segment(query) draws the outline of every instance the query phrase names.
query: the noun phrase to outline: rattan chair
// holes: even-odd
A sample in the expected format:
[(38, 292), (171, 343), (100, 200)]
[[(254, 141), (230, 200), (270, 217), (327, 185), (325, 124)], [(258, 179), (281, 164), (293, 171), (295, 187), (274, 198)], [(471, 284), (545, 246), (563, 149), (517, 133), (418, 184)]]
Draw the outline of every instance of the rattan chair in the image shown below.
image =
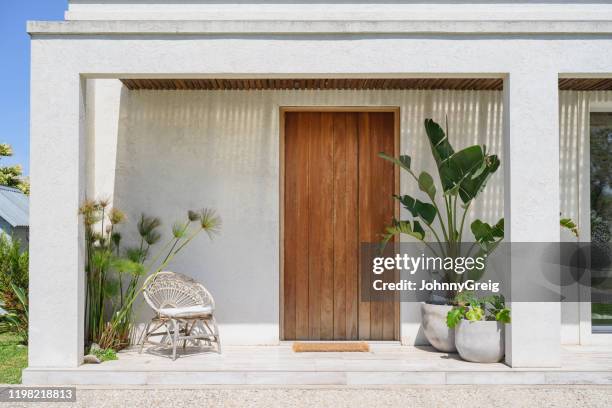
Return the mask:
[[(149, 338), (155, 336), (165, 336), (172, 347), (172, 359), (175, 360), (177, 356), (177, 347), (181, 340), (185, 349), (188, 340), (198, 343), (202, 340), (210, 346), (215, 342), (217, 351), (221, 354), (221, 346), (218, 328), (214, 316), (215, 303), (213, 297), (203, 285), (184, 275), (167, 271), (163, 271), (150, 276), (147, 280), (143, 294), (146, 301), (156, 313), (155, 317), (148, 323), (142, 335), (140, 350), (140, 354)], [(169, 344), (160, 342), (154, 344)], [(159, 333), (161, 328), (166, 329)]]

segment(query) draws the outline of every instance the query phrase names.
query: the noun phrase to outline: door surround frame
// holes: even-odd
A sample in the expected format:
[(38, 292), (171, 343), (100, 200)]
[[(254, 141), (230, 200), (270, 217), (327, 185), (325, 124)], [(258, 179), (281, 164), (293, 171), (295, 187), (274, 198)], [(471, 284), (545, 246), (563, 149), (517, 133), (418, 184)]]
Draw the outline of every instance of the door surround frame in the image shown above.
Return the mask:
[[(285, 198), (284, 184), (285, 180), (285, 114), (292, 112), (352, 112), (356, 113), (377, 112), (389, 112), (394, 114), (394, 156), (399, 158), (400, 146), (401, 121), (400, 106), (332, 106), (324, 105), (320, 106), (312, 105), (307, 105), (303, 106), (280, 106), (278, 111), (279, 115), (279, 294), (279, 339), (281, 342), (286, 341), (284, 335), (284, 224), (285, 210), (284, 206)], [(395, 307), (396, 324), (395, 335), (395, 340), (385, 341), (386, 342), (397, 343), (401, 338), (401, 311), (400, 302), (398, 301)], [(400, 172), (398, 166), (394, 166), (394, 194), (400, 194)], [(394, 217), (399, 218), (400, 214), (400, 209), (399, 202), (396, 201), (394, 207)], [(359, 280), (358, 285), (359, 291), (361, 287), (361, 274), (358, 273)]]

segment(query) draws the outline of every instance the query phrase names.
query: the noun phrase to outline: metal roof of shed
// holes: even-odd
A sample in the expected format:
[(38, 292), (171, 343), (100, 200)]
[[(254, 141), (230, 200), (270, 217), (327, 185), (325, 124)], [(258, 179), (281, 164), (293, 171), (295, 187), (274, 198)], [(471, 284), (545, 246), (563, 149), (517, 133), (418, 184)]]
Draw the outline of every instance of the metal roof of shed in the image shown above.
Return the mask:
[(18, 189), (6, 186), (0, 186), (0, 216), (13, 227), (29, 227), (29, 197), (19, 190)]

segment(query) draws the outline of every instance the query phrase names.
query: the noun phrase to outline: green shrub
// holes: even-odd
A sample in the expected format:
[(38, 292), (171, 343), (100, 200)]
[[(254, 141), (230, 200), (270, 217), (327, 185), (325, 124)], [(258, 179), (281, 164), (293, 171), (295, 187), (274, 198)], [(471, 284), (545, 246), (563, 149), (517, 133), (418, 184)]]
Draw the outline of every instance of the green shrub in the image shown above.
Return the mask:
[(27, 250), (22, 250), (20, 241), (12, 239), (5, 234), (0, 234), (0, 306), (7, 312), (0, 317), (0, 333), (13, 333), (18, 335), (22, 340), (22, 342), (27, 344), (28, 336), (28, 274), (29, 256)]
[(96, 356), (100, 361), (101, 362), (109, 361), (118, 359), (117, 354), (117, 353), (114, 349), (110, 348), (105, 349), (97, 348), (93, 348), (93, 346), (90, 350), (90, 353)]
[(461, 320), (467, 320), (471, 322), (478, 321), (498, 321), (506, 324), (511, 322), (510, 309), (506, 307), (504, 297), (500, 295), (494, 295), (477, 298), (473, 292), (460, 292), (454, 299), (455, 304), (451, 310), (447, 313), (447, 326), (454, 329)]

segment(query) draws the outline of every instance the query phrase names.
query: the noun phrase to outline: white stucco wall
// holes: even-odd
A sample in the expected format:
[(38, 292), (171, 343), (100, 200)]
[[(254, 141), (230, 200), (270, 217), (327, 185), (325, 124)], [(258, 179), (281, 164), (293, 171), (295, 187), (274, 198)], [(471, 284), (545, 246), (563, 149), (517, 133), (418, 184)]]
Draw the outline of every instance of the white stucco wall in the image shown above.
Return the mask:
[(204, 0), (174, 1), (152, 0), (69, 0), (69, 6), (66, 15), (67, 19), (101, 20), (110, 19), (118, 20), (219, 19), (243, 20), (248, 19), (288, 19), (293, 18), (317, 20), (334, 19), (396, 19), (400, 18), (423, 19), (448, 19), (471, 20), (504, 19), (566, 19), (597, 20), (612, 16), (612, 6), (599, 1), (582, 1), (568, 0), (546, 1), (542, 0), (526, 1), (506, 1), (500, 0), (484, 1), (462, 0), (441, 1), (405, 0), (386, 2), (378, 2), (370, 0), (344, 0), (307, 2), (292, 0), (210, 1)]
[[(225, 91), (127, 91), (118, 80), (89, 80), (89, 93), (93, 95), (88, 114), (94, 119), (90, 137), (93, 143), (88, 162), (93, 179), (88, 190), (89, 197), (112, 197), (116, 205), (129, 214), (128, 238), (135, 240), (134, 225), (141, 212), (159, 216), (164, 220), (166, 237), (173, 220), (182, 218), (184, 209), (214, 206), (224, 218), (223, 234), (211, 243), (203, 238), (177, 260), (172, 269), (186, 273), (205, 283), (217, 298), (220, 322), (225, 341), (231, 344), (275, 344), (279, 337), (279, 166), (279, 106), (399, 106), (401, 110), (401, 153), (413, 155), (414, 168), (434, 171), (429, 149), (422, 127), (422, 118), (432, 117), (441, 122), (448, 115), (452, 143), (458, 147), (476, 143), (486, 144), (491, 152), (502, 155), (502, 93), (494, 91)], [(560, 145), (561, 213), (579, 222), (582, 232), (589, 227), (588, 211), (582, 211), (580, 196), (588, 186), (580, 188), (581, 180), (588, 179), (588, 167), (585, 163), (584, 148), (588, 132), (588, 97), (598, 101), (612, 99), (612, 93), (560, 92)], [(493, 222), (503, 216), (503, 166), (473, 208), (471, 217)], [(402, 321), (401, 336), (404, 344), (424, 344), (425, 340), (420, 331), (420, 313), (418, 305), (406, 303), (401, 306)], [(580, 344), (580, 304), (562, 303), (561, 341), (565, 344)], [(402, 193), (421, 194), (409, 178), (401, 177)], [(564, 229), (561, 234), (563, 240), (574, 240)], [(139, 321), (148, 316), (146, 305)], [(578, 291), (577, 286), (565, 291)]]
[[(504, 181), (507, 239), (531, 241), (559, 239), (559, 173), (558, 76), (611, 76), (611, 60), (600, 56), (612, 54), (612, 22), (602, 21), (452, 21), (434, 22), (413, 20), (388, 22), (356, 21), (325, 22), (277, 21), (242, 22), (84, 21), (30, 23), (28, 28), (32, 36), (31, 109), (31, 198), (30, 325), (31, 339), (29, 358), (31, 367), (72, 367), (81, 363), (83, 339), (83, 241), (77, 213), (86, 191), (85, 91), (87, 78), (154, 77), (286, 77), (322, 75), (329, 77), (495, 76), (504, 78), (504, 159), (506, 163)], [(547, 334), (560, 333), (560, 308), (513, 307), (513, 321), (508, 339), (509, 363), (516, 367), (555, 366), (560, 362), (559, 336)], [(534, 184), (532, 174), (543, 175)], [(53, 217), (49, 217), (49, 208), (54, 208)]]
[[(501, 155), (502, 123), (501, 92), (491, 91), (216, 91), (128, 91), (116, 80), (95, 80), (95, 94), (94, 159), (90, 161), (90, 173), (95, 174), (95, 185), (89, 194), (95, 197), (113, 197), (115, 205), (127, 212), (130, 223), (127, 237), (136, 240), (134, 225), (141, 212), (162, 217), (167, 238), (173, 221), (184, 216), (185, 209), (214, 206), (223, 217), (223, 232), (212, 243), (203, 237), (176, 260), (171, 269), (188, 274), (205, 283), (216, 297), (219, 319), (224, 341), (229, 344), (273, 344), (279, 342), (279, 178), (279, 106), (399, 106), (401, 110), (401, 152), (413, 155), (414, 168), (434, 171), (429, 145), (423, 130), (422, 120), (429, 116), (443, 124), (447, 114), (453, 144), (459, 147), (475, 143), (487, 144), (489, 150)], [(472, 215), (494, 223), (503, 215), (503, 168), (500, 168), (475, 206)], [(420, 316), (418, 305), (402, 305), (402, 341), (407, 344), (422, 344), (426, 341), (419, 332)], [(418, 196), (421, 194), (409, 178), (402, 177), (401, 190)]]

